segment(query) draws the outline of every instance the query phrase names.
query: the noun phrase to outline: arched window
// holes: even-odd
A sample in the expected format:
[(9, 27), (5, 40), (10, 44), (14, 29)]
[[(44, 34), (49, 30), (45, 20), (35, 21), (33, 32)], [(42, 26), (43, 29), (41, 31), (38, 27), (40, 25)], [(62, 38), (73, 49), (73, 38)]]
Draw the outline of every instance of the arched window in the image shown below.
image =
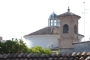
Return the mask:
[(69, 33), (69, 28), (67, 24), (66, 23), (63, 27), (63, 33)]
[(50, 20), (50, 26), (57, 26), (57, 20)]
[(77, 26), (75, 24), (74, 29), (74, 33), (78, 34), (77, 33)]

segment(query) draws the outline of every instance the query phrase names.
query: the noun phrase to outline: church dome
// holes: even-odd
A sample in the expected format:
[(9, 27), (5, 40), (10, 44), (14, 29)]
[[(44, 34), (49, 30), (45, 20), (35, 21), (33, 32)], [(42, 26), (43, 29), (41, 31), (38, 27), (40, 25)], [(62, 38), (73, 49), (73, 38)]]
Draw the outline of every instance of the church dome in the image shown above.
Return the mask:
[(56, 19), (57, 17), (57, 16), (54, 12), (50, 15), (49, 19)]

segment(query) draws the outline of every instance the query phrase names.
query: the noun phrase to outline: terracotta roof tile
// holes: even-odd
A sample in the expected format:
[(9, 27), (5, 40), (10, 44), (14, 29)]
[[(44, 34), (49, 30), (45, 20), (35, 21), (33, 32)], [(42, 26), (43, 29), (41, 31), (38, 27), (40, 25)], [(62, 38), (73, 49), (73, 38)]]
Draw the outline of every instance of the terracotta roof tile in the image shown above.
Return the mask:
[(7, 58), (10, 54), (9, 52), (8, 54), (7, 54), (2, 58)]
[(80, 55), (86, 56), (87, 54), (87, 52), (84, 52)]
[(73, 51), (72, 56), (76, 56), (76, 54), (78, 53), (74, 52)]
[(2, 55), (3, 54), (0, 54), (0, 59)]
[[(46, 60), (90, 60), (90, 55), (88, 55), (89, 52), (86, 53), (86, 52), (82, 52), (80, 55), (78, 53), (74, 52), (72, 54), (70, 54), (70, 57), (69, 54), (64, 54), (62, 55), (62, 54), (49, 54), (49, 55), (46, 55), (46, 54), (32, 54), (32, 53), (12, 53), (10, 54), (10, 53), (8, 53), (6, 54), (6, 53), (5, 54), (0, 54), (0, 60), (4, 59), (3, 60), (45, 60), (46, 59)], [(11, 56), (12, 54), (13, 56)], [(83, 54), (83, 55), (82, 55)], [(79, 56), (78, 55), (79, 55)], [(46, 57), (47, 56), (47, 57)]]
[(35, 53), (34, 55), (33, 53), (31, 57), (34, 58), (35, 56), (35, 59), (37, 54)]
[(26, 53), (24, 54), (23, 55), (24, 58), (27, 57), (28, 53)]
[(17, 54), (14, 54), (13, 58), (17, 58), (19, 54), (20, 53), (15, 53)]
[(37, 53), (36, 58), (40, 57), (44, 57), (40, 54), (38, 54)]
[(87, 55), (90, 56), (90, 52), (88, 52)]
[(28, 60), (26, 57), (24, 60)]
[(84, 57), (80, 57), (79, 59), (81, 60), (85, 60)]
[(24, 53), (20, 53), (18, 56), (19, 58), (23, 57)]
[(25, 36), (36, 35), (40, 35), (53, 34), (59, 34), (59, 27), (55, 26), (53, 27), (46, 27), (34, 32), (24, 36), (25, 38)]
[(59, 15), (56, 17), (60, 17), (71, 16), (77, 16), (78, 18), (82, 18), (80, 16), (75, 14), (71, 12), (66, 12), (64, 13)]
[[(60, 30), (58, 26), (50, 27), (51, 26), (47, 27), (41, 29), (29, 34), (25, 35), (24, 37), (28, 36), (37, 35), (48, 35), (46, 34), (53, 35), (59, 35), (59, 32)], [(78, 34), (79, 36), (83, 36), (84, 38), (84, 35)]]
[(90, 60), (90, 56), (89, 56), (84, 60)]
[(81, 54), (81, 52), (79, 52), (78, 51), (77, 56), (80, 56)]
[(29, 53), (27, 56), (29, 59), (32, 55), (32, 53)]
[(9, 58), (13, 58), (13, 57), (15, 54), (16, 53), (12, 53), (7, 57)]
[(2, 54), (1, 58), (5, 58), (3, 57), (7, 54), (5, 53), (3, 54)]

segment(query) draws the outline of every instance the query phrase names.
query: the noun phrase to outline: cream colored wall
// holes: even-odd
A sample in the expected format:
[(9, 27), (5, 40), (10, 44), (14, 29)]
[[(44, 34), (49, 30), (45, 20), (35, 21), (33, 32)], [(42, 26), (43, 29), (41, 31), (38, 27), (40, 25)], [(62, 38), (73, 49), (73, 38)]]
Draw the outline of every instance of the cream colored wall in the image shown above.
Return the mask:
[(43, 48), (47, 48), (49, 44), (50, 46), (53, 42), (53, 47), (59, 47), (58, 44), (58, 39), (59, 35), (33, 35), (31, 36), (25, 37), (25, 39), (27, 42), (28, 47), (38, 46), (42, 46)]

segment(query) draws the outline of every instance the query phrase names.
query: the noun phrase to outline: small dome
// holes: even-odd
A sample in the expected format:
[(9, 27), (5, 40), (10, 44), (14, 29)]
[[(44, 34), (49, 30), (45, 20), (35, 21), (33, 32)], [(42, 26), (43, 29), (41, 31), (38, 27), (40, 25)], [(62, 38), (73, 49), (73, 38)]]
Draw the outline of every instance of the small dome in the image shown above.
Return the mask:
[(50, 15), (49, 19), (56, 19), (57, 17), (57, 16), (54, 12)]

